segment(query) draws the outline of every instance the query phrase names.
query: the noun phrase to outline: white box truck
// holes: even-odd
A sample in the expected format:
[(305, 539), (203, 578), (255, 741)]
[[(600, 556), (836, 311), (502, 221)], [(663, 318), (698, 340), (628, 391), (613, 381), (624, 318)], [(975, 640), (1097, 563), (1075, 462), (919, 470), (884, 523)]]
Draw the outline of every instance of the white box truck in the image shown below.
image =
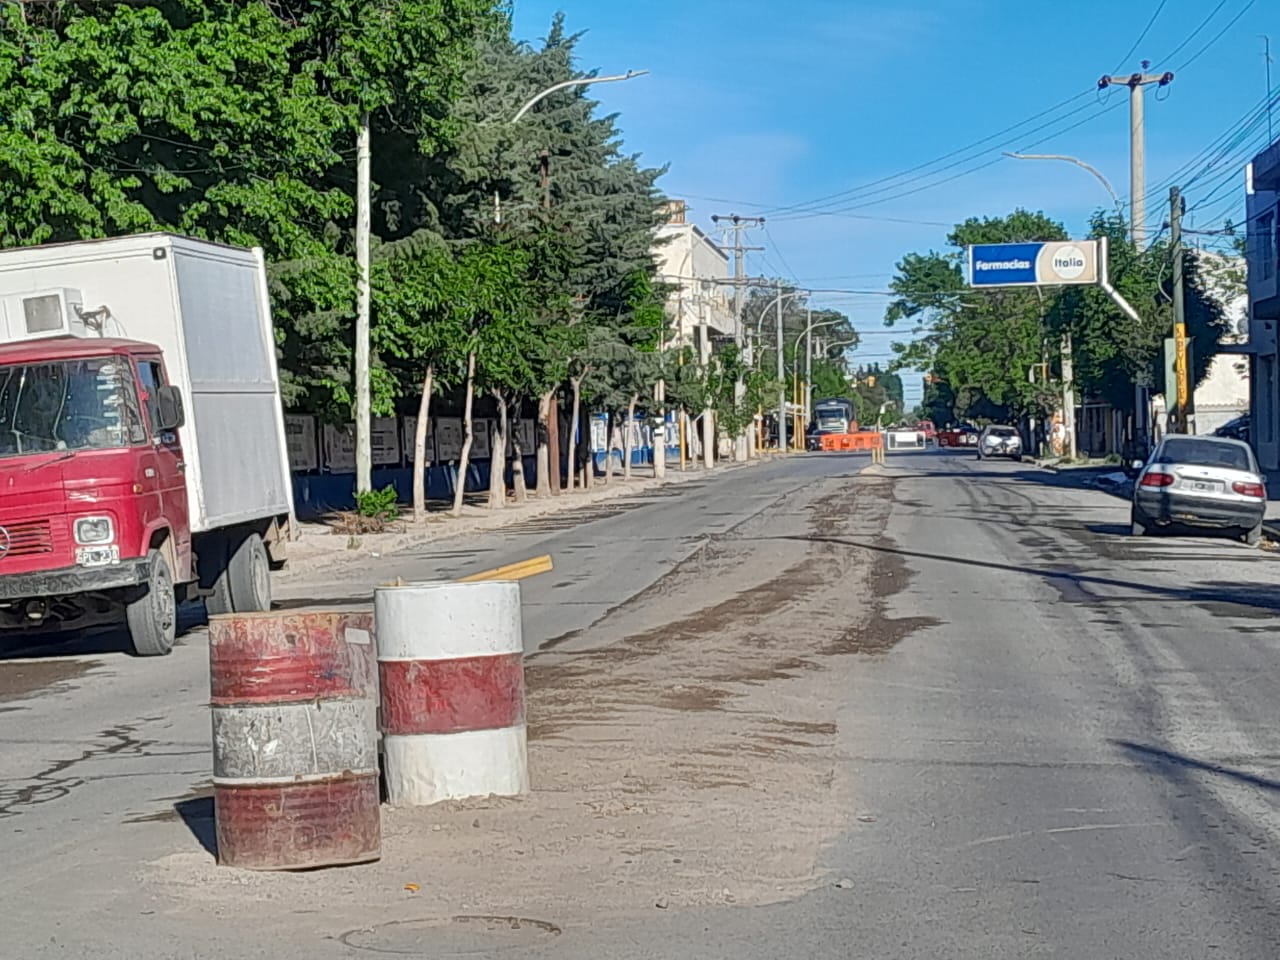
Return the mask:
[(268, 610), (271, 602), (270, 568), (283, 564), (294, 512), (274, 337), (262, 253), (161, 233), (111, 239), (0, 250), (0, 643), (7, 631), (68, 630), (124, 619), (137, 655), (165, 655), (175, 642), (178, 601), (203, 598), (211, 613)]

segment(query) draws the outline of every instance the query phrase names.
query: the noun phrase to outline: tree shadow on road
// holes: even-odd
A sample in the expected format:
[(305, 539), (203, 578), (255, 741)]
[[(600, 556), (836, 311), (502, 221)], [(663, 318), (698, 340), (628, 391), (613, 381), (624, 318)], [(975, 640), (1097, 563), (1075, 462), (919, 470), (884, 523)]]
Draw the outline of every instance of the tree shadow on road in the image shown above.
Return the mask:
[(1141, 763), (1162, 774), (1168, 773), (1171, 767), (1208, 772), (1267, 790), (1280, 792), (1280, 781), (1263, 777), (1217, 763), (1204, 761), (1156, 747), (1122, 739), (1110, 739), (1111, 743), (1132, 755)]
[[(830, 544), (879, 553), (1037, 577), (1079, 599), (1073, 601), (1087, 604), (1102, 601), (1151, 599), (1205, 605), (1227, 605), (1263, 611), (1280, 611), (1280, 582), (1213, 581), (1198, 585), (1164, 586), (1146, 581), (1130, 580), (1087, 573), (1076, 569), (1049, 569), (909, 550), (881, 543), (861, 542), (851, 539), (813, 535), (793, 535), (760, 539), (774, 540), (778, 539)], [(1132, 591), (1132, 596), (1122, 598), (1093, 596), (1088, 589), (1092, 585)]]

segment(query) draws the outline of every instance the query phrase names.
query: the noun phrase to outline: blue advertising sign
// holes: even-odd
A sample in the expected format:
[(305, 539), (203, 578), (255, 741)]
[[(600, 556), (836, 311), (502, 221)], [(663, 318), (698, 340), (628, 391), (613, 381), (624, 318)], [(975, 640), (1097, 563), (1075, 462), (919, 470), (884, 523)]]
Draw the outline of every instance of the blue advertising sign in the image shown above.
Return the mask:
[(969, 281), (971, 286), (983, 287), (1079, 284), (1096, 284), (1105, 274), (1100, 269), (1099, 245), (1097, 240), (1076, 241), (971, 245), (968, 249)]

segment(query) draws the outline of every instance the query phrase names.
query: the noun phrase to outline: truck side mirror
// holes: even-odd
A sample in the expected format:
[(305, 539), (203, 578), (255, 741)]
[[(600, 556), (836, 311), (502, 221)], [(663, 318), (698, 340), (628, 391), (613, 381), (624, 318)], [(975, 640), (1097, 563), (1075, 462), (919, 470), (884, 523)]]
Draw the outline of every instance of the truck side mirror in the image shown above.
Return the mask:
[(159, 429), (164, 432), (173, 431), (185, 425), (185, 413), (181, 393), (178, 387), (171, 385), (165, 385), (158, 388), (157, 397), (159, 412)]

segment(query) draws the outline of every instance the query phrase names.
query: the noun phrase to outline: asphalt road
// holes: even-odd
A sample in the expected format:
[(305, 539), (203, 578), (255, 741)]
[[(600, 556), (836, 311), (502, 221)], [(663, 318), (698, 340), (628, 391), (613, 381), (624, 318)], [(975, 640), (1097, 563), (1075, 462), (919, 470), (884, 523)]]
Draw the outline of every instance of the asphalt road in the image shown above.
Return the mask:
[(1019, 465), (932, 454), (892, 460), (894, 506), (882, 541), (852, 546), (906, 562), (911, 584), (891, 599), (886, 614), (911, 631), (888, 655), (864, 660), (837, 721), (845, 763), (858, 800), (845, 834), (827, 853), (832, 875), (852, 881), (783, 905), (731, 914), (721, 911), (598, 928), (575, 956), (651, 957), (972, 958), (1219, 958), (1272, 960), (1280, 943), (1280, 697), (1279, 568), (1272, 556), (1230, 541), (1128, 537), (1127, 503)]
[[(823, 858), (835, 883), (783, 905), (654, 912), (643, 918), (608, 918), (535, 947), (477, 936), (474, 955), (580, 958), (1018, 958), (1203, 957), (1274, 960), (1280, 931), (1280, 733), (1277, 729), (1280, 569), (1271, 555), (1229, 541), (1129, 538), (1125, 503), (1024, 466), (932, 453), (890, 458), (890, 514), (882, 532), (832, 538), (831, 548), (865, 552), (886, 585), (883, 618), (867, 627), (884, 638), (883, 651), (854, 661), (846, 699), (835, 717), (840, 757), (833, 774), (857, 798)], [(0, 664), (0, 671), (25, 670), (35, 695), (0, 701), (0, 896), (8, 920), (0, 957), (352, 957), (364, 955), (329, 940), (273, 942), (269, 931), (222, 932), (216, 954), (202, 947), (208, 932), (177, 926), (130, 899), (129, 878), (138, 864), (192, 840), (164, 811), (208, 776), (205, 651), (198, 632), (165, 661), (140, 661), (113, 654)], [(861, 466), (851, 459), (809, 457), (725, 473), (677, 492), (595, 507), (598, 516), (544, 518), (516, 531), (425, 549), (335, 581), (289, 588), (290, 601), (359, 599), (388, 577), (448, 576), (550, 551), (558, 572), (527, 584), (526, 643), (532, 649), (580, 628), (655, 581), (713, 536), (724, 536), (790, 489)], [(715, 582), (707, 582), (707, 604), (718, 603)], [(84, 951), (94, 940), (115, 949)], [(776, 623), (783, 634), (805, 624)]]

